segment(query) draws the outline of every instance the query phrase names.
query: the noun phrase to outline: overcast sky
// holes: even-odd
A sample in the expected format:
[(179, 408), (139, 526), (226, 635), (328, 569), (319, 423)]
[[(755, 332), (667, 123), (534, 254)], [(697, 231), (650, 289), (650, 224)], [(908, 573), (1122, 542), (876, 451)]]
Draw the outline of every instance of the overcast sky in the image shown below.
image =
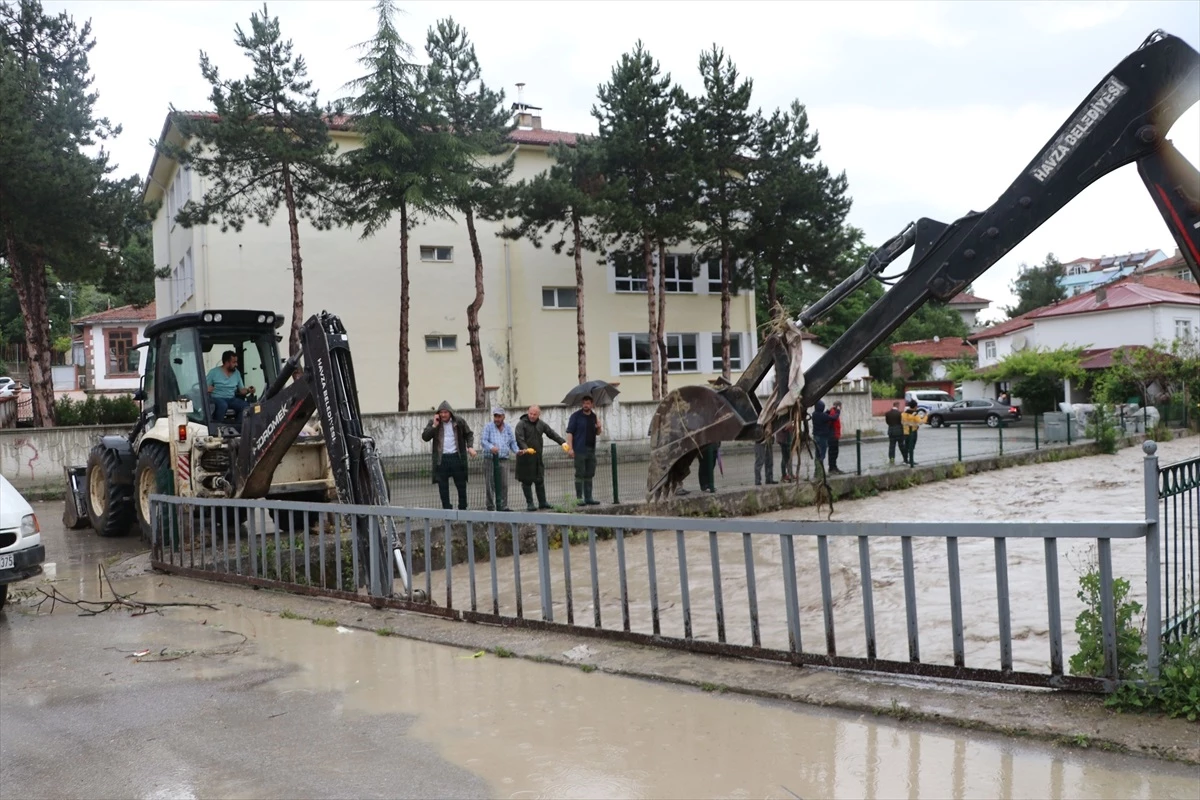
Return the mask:
[[(590, 110), (613, 65), (640, 37), (665, 70), (689, 91), (698, 94), (697, 55), (716, 42), (754, 82), (754, 105), (768, 111), (799, 98), (821, 136), (822, 159), (836, 170), (846, 170), (854, 203), (850, 218), (877, 245), (922, 215), (946, 222), (991, 205), (1105, 74), (1158, 27), (1200, 48), (1200, 2), (759, 2), (504, 1), (472, 2), (398, 0), (401, 33), (422, 52), (427, 29), (440, 17), (454, 15), (475, 42), (486, 80), (515, 98), (517, 82), (525, 82), (525, 101), (543, 107), (544, 127), (577, 132), (595, 132)], [(91, 58), (100, 112), (125, 128), (112, 150), (121, 175), (147, 172), (170, 103), (181, 109), (207, 109), (209, 88), (198, 71), (199, 51), (204, 49), (227, 77), (246, 75), (250, 65), (233, 44), (234, 25), (244, 25), (262, 2), (183, 1), (43, 0), (48, 11), (67, 10), (80, 21), (91, 18), (97, 43)], [(1097, 182), (976, 282), (976, 293), (994, 301), (989, 320), (1003, 316), (996, 309), (1014, 301), (1008, 286), (1021, 262), (1038, 263), (1051, 251), (1064, 261), (1155, 248), (1174, 253), (1173, 241), (1131, 164)], [(371, 1), (277, 0), (268, 6), (305, 59), (322, 101), (342, 96), (344, 83), (360, 74), (355, 44), (372, 36), (375, 17)], [(1176, 125), (1170, 136), (1193, 163), (1200, 163), (1200, 108), (1193, 107)]]

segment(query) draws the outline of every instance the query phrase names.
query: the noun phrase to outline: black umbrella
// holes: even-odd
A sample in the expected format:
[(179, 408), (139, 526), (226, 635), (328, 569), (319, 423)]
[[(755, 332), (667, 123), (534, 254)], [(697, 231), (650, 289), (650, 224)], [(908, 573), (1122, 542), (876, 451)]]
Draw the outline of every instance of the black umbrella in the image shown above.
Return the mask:
[(619, 390), (610, 383), (600, 380), (592, 380), (579, 385), (569, 391), (562, 401), (564, 405), (579, 405), (584, 397), (591, 397), (595, 406), (600, 406), (610, 404), (615, 396), (619, 394)]

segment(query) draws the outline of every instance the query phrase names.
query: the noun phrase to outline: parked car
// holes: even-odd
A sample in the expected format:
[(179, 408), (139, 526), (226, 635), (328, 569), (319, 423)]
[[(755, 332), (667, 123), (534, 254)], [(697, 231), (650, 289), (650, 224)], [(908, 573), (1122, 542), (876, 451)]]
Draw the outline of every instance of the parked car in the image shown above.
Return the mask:
[(21, 390), (22, 386), (18, 381), (6, 376), (0, 376), (0, 398), (15, 396)]
[(927, 421), (931, 427), (941, 427), (945, 425), (962, 422), (984, 422), (990, 427), (998, 427), (1003, 419), (1008, 422), (1020, 422), (1021, 412), (1019, 407), (992, 399), (972, 399), (959, 401), (946, 408), (929, 413)]
[(955, 398), (943, 390), (910, 390), (905, 392), (904, 399), (906, 403), (910, 400), (916, 400), (919, 414), (926, 416), (937, 410), (948, 408), (955, 402)]
[(0, 474), (0, 608), (7, 602), (8, 584), (41, 574), (46, 550), (40, 539), (40, 526), (32, 507), (4, 476)]

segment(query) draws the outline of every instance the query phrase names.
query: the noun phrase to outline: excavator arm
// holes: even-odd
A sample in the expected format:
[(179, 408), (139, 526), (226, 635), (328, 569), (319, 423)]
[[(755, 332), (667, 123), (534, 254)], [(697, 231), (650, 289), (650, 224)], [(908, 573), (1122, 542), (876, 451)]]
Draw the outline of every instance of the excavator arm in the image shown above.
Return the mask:
[[(1164, 137), (1177, 119), (1200, 99), (1200, 54), (1183, 40), (1157, 30), (1112, 70), (1091, 92), (997, 201), (984, 212), (971, 212), (949, 225), (924, 217), (875, 252), (864, 266), (802, 314), (790, 334), (771, 334), (738, 383), (721, 391), (695, 385), (672, 392), (661, 403), (651, 424), (652, 451), (646, 484), (650, 499), (670, 495), (688, 473), (688, 466), (703, 445), (732, 440), (756, 440), (765, 435), (755, 391), (772, 365), (779, 384), (771, 402), (790, 391), (805, 410), (840, 382), (850, 370), (929, 300), (949, 301), (1096, 180), (1127, 164), (1138, 162), (1140, 173), (1193, 272), (1200, 278), (1196, 265), (1200, 230), (1200, 175)], [(792, 363), (799, 353), (799, 333), (909, 248), (914, 249), (909, 266), (894, 285), (797, 380), (792, 380)]]

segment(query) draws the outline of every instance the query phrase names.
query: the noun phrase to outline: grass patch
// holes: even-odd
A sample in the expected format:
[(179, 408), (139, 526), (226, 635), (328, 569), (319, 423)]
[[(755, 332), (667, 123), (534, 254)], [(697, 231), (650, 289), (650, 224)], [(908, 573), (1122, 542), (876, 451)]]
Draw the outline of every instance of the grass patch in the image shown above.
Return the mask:
[(291, 609), (285, 609), (284, 611), (280, 612), (279, 617), (285, 619), (300, 620), (307, 619), (307, 618), (290, 610)]
[(394, 636), (396, 632), (392, 629), (387, 627), (383, 627), (375, 630), (376, 634), (381, 637)]
[(312, 619), (312, 624), (327, 627), (334, 627), (338, 625), (337, 621), (333, 619), (323, 618)]
[(708, 682), (704, 682), (699, 685), (700, 689), (705, 692), (722, 694), (728, 692), (728, 687), (722, 684), (716, 684)]
[(499, 658), (509, 658), (514, 657), (515, 653), (514, 652), (503, 647), (495, 647), (492, 651), (495, 656)]
[(595, 672), (598, 668), (594, 665), (588, 664), (581, 664), (579, 667), (580, 670), (585, 673), (591, 673)]

